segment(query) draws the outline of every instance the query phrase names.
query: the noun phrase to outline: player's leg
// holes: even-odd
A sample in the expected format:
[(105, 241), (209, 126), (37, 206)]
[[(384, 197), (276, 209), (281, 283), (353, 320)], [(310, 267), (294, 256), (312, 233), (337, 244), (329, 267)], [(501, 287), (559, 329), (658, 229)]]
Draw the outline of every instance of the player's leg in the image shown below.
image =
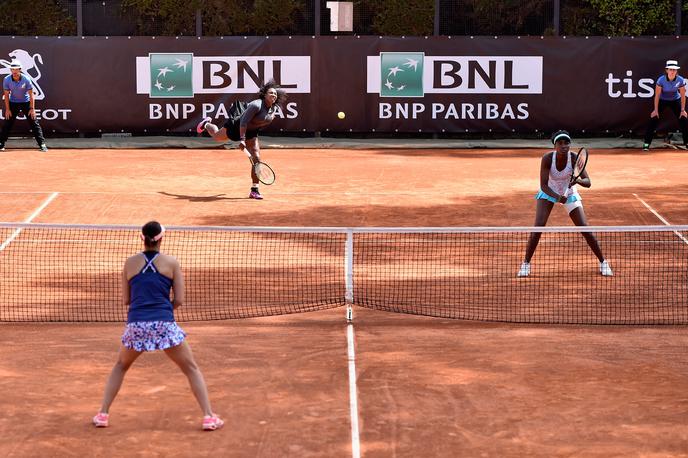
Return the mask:
[(646, 130), (644, 138), (643, 146), (643, 150), (647, 151), (649, 148), (655, 134), (660, 119), (660, 115), (664, 108), (663, 101), (660, 100), (658, 107), (658, 117), (650, 117)]
[(166, 355), (179, 367), (186, 376), (192, 391), (204, 415), (209, 416), (213, 415), (210, 403), (206, 384), (203, 376), (193, 356), (190, 345), (185, 340), (181, 344), (164, 350)]
[(22, 110), (25, 115), (38, 146), (41, 151), (47, 152), (47, 148), (42, 129), (38, 123), (37, 119), (33, 118), (29, 115), (30, 107), (30, 103), (26, 102), (28, 103), (22, 104)]
[[(597, 240), (593, 233), (589, 232), (581, 232), (583, 236), (600, 263), (600, 273), (605, 276), (611, 276), (614, 274), (604, 256)], [(582, 204), (578, 201), (575, 206), (570, 204), (569, 210), (569, 215), (571, 219), (576, 226), (587, 226), (588, 224), (587, 219)]]
[(215, 141), (222, 142), (227, 142), (229, 139), (229, 134), (227, 128), (227, 124), (232, 122), (231, 121), (227, 121), (224, 126), (218, 126), (212, 123), (210, 117), (206, 117), (199, 122), (196, 128), (197, 133), (202, 134), (205, 130)]
[[(541, 237), (541, 232), (532, 232), (529, 237), (524, 260), (518, 273), (519, 278), (529, 276), (530, 272), (530, 263)], [(541, 226), (545, 226), (555, 203), (543, 198), (538, 198), (536, 201), (536, 214), (534, 224), (535, 227)]]
[(679, 127), (682, 134), (683, 139), (683, 147), (688, 150), (688, 119), (685, 117), (679, 117)]
[[(246, 146), (247, 150), (251, 156), (251, 163), (254, 164), (260, 161), (260, 147), (258, 137), (254, 137), (246, 139)], [(249, 196), (251, 198), (257, 199), (259, 200), (263, 198), (259, 190), (259, 180), (257, 175), (253, 166), (251, 166), (251, 175), (252, 183), (251, 190)]]
[(688, 144), (688, 118), (681, 116), (680, 100), (676, 100), (671, 103), (671, 108), (678, 121), (680, 131), (681, 131), (683, 139), (683, 145), (685, 148)]
[(226, 142), (230, 140), (228, 136), (226, 127), (219, 127), (211, 123), (206, 123), (205, 128), (206, 132), (217, 142)]
[(108, 414), (111, 405), (121, 387), (124, 377), (126, 373), (134, 362), (141, 354), (141, 352), (121, 346), (118, 356), (118, 358), (107, 380), (100, 412), (106, 414)]

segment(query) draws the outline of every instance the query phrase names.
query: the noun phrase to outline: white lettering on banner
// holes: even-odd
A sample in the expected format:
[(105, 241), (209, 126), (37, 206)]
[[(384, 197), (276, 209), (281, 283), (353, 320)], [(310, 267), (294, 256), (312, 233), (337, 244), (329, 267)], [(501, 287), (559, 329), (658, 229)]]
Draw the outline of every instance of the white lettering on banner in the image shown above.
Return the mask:
[(162, 106), (159, 104), (149, 104), (149, 119), (152, 120), (157, 120), (162, 118)]
[[(421, 81), (417, 83), (423, 87), (421, 96), (431, 94), (542, 94), (543, 68), (543, 56), (423, 56)], [(367, 92), (380, 94), (384, 78), (391, 74), (392, 68), (383, 69), (381, 55), (367, 57)], [(401, 71), (408, 72), (414, 67), (405, 67), (403, 63), (400, 67), (394, 67), (395, 75), (402, 75)], [(393, 97), (404, 96), (402, 92)], [(406, 59), (417, 64), (416, 60)], [(405, 53), (391, 53), (401, 55)], [(400, 91), (403, 87), (397, 87)]]
[(607, 85), (607, 90), (609, 98), (637, 98), (650, 98), (654, 96), (654, 91), (655, 81), (650, 78), (644, 78), (638, 79), (637, 85), (640, 90), (636, 90), (634, 87), (633, 73), (630, 69), (625, 72), (626, 78), (619, 78), (610, 72), (605, 80), (604, 80)]
[(286, 105), (287, 113), (286, 118), (289, 119), (294, 119), (298, 117), (298, 112), (296, 103), (289, 103)]
[[(228, 118), (228, 111), (226, 105), (223, 103), (214, 104), (210, 103), (203, 103), (198, 107), (191, 103), (169, 103), (167, 104), (149, 103), (149, 120), (184, 120), (196, 117), (210, 117), (214, 119), (223, 120)], [(275, 112), (275, 117), (278, 118), (294, 119), (298, 117), (298, 106), (296, 102), (288, 102), (284, 111), (278, 106)], [(196, 114), (200, 111), (200, 115)]]
[[(58, 119), (63, 120), (68, 120), (69, 116), (73, 109), (41, 109), (35, 108), (36, 120), (48, 120), (50, 121)], [(0, 110), (0, 119), (4, 120), (6, 119), (5, 115), (4, 110)], [(17, 120), (25, 120), (26, 118), (24, 114), (17, 116)]]
[[(477, 104), (466, 103), (456, 104), (432, 103), (430, 113), (432, 119), (453, 119), (457, 120), (462, 119), (485, 119), (489, 120), (498, 119), (524, 120), (529, 118), (528, 103), (522, 103), (516, 105), (515, 110), (512, 104), (507, 103), (502, 105), (495, 103), (475, 103)], [(391, 103), (379, 102), (378, 119), (417, 119), (419, 114), (425, 111), (425, 104), (417, 103)]]

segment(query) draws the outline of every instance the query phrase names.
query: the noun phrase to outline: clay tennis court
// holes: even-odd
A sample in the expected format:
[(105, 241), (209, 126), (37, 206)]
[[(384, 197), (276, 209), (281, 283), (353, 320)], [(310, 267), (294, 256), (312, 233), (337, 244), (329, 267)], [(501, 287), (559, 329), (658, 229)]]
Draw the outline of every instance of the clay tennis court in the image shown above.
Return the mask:
[[(97, 431), (89, 422), (99, 406), (106, 377), (116, 357), (122, 323), (2, 323), (0, 329), (3, 357), (0, 361), (0, 451), (3, 456), (178, 456), (219, 454), (225, 456), (350, 456), (357, 442), (363, 456), (685, 456), (688, 449), (688, 368), (685, 326), (620, 326), (532, 325), (453, 320), (384, 312), (354, 306), (356, 417), (353, 421), (345, 308), (250, 319), (182, 323), (208, 384), (214, 410), (227, 420), (224, 430), (210, 434), (200, 431), (201, 416), (183, 375), (161, 354), (146, 354), (133, 365), (111, 410), (111, 428)], [(167, 225), (232, 226), (530, 226), (533, 221), (541, 150), (265, 150), (262, 157), (278, 172), (275, 186), (263, 187), (264, 201), (247, 200), (249, 182), (246, 157), (232, 150), (52, 150), (46, 155), (27, 150), (7, 150), (0, 173), (0, 222), (140, 225), (153, 218)], [(593, 188), (581, 191), (591, 225), (641, 225), (688, 224), (687, 184), (688, 153), (675, 151), (592, 150), (589, 168)], [(562, 207), (553, 211), (548, 225), (571, 225)], [(352, 440), (352, 426), (358, 421), (359, 436)]]

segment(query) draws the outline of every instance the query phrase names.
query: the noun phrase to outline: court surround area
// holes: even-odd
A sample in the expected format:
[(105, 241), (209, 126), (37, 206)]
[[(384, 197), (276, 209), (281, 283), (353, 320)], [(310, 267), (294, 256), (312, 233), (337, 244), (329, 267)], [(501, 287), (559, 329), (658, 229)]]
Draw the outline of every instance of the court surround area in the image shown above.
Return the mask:
[[(0, 401), (0, 454), (4, 456), (178, 456), (220, 454), (224, 456), (363, 456), (684, 456), (688, 447), (688, 387), (685, 326), (570, 325), (498, 323), (419, 316), (355, 307), (353, 325), (347, 325), (345, 307), (268, 317), (182, 323), (208, 384), (213, 408), (228, 421), (224, 429), (207, 435), (200, 431), (200, 414), (182, 374), (162, 354), (145, 355), (133, 366), (111, 411), (111, 428), (97, 430), (89, 423), (98, 408), (105, 380), (115, 358), (123, 323), (0, 323)], [(9, 140), (0, 171), (0, 221), (73, 224), (139, 225), (153, 218), (171, 226), (463, 227), (532, 225), (540, 159), (548, 147), (545, 140), (525, 148), (490, 144), (490, 149), (461, 148), (401, 149), (336, 144), (319, 148), (265, 148), (262, 156), (277, 172), (276, 184), (262, 189), (265, 201), (247, 200), (250, 183), (247, 159), (237, 150), (212, 147), (195, 148), (105, 149), (63, 148), (56, 138), (46, 154)], [(686, 152), (657, 148), (643, 154), (635, 145), (600, 148), (589, 142), (592, 188), (580, 190), (589, 222), (594, 225), (688, 225)], [(3, 232), (1, 256), (27, 235)], [(571, 226), (564, 209), (556, 207), (548, 225)]]

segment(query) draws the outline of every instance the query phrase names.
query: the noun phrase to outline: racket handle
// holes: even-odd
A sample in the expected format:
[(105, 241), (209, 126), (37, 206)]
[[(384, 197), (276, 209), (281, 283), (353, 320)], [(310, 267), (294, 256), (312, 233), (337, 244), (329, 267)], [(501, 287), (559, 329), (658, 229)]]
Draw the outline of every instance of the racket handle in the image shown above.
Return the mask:
[(246, 149), (245, 144), (242, 148), (240, 144), (240, 149), (245, 153), (251, 163), (251, 164), (255, 165), (253, 158), (251, 154), (247, 148)]

